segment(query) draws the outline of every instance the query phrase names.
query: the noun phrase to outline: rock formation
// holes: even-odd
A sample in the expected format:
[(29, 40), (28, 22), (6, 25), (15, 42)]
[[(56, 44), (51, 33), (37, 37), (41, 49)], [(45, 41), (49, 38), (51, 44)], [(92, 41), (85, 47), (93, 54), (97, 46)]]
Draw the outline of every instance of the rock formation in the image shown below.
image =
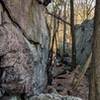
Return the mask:
[(88, 20), (84, 21), (81, 25), (76, 25), (75, 29), (76, 43), (76, 56), (77, 64), (82, 64), (83, 65), (85, 63), (91, 52), (92, 41), (93, 27), (93, 20)]
[(46, 66), (48, 55), (48, 50), (49, 38), (48, 31), (45, 19), (44, 8), (44, 6), (39, 4), (37, 1), (38, 0), (0, 0), (0, 92), (2, 97), (5, 94), (12, 95), (19, 94), (17, 95), (25, 94), (25, 96), (30, 96), (38, 94), (43, 92), (43, 91), (46, 86), (47, 77), (46, 72)]

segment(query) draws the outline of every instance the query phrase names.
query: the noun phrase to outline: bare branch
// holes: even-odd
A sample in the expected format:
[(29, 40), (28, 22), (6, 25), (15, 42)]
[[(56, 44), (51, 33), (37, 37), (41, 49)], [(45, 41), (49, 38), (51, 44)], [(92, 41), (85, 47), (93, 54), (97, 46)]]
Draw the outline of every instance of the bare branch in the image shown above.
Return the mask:
[(70, 26), (70, 23), (65, 21), (64, 19), (57, 15), (51, 13), (47, 11), (46, 12), (47, 14), (52, 16), (65, 23)]

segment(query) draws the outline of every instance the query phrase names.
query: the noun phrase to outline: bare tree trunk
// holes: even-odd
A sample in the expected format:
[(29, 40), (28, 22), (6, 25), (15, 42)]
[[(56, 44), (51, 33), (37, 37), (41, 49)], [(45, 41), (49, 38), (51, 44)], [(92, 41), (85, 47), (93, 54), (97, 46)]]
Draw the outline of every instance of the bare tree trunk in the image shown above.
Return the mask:
[(71, 28), (72, 42), (72, 69), (76, 67), (76, 50), (75, 43), (75, 39), (74, 26), (74, 0), (70, 0), (70, 16)]
[[(66, 23), (64, 23), (64, 27), (63, 40), (63, 55), (62, 55), (64, 58), (65, 52), (66, 40)], [(64, 19), (66, 22), (66, 3), (64, 3)]]
[(91, 75), (91, 81), (92, 79), (91, 83), (90, 92), (90, 96), (89, 100), (100, 100), (100, 0), (97, 0), (96, 3), (95, 15), (94, 28), (93, 43), (93, 49), (92, 47), (93, 51), (92, 65), (91, 70), (92, 68), (91, 72), (92, 70)]
[(53, 52), (55, 39), (56, 33), (56, 19), (54, 17), (54, 19), (53, 23), (54, 21), (53, 26), (53, 34), (51, 44), (51, 50), (50, 61), (50, 65), (51, 67), (53, 56)]

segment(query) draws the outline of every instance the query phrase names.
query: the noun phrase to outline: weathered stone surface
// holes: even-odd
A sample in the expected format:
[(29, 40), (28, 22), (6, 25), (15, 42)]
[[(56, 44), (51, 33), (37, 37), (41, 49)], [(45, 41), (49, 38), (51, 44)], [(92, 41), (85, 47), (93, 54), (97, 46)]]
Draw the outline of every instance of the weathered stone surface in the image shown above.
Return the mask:
[[(35, 96), (27, 99), (26, 97), (25, 100), (83, 100), (81, 98), (72, 96), (62, 96), (58, 94), (54, 93), (50, 93), (52, 94), (40, 94), (39, 96)], [(0, 98), (0, 100), (23, 100), (18, 96), (6, 96), (2, 98)]]
[[(25, 33), (25, 35), (28, 39), (37, 43), (40, 43), (42, 45), (46, 45), (42, 43), (44, 42), (42, 41), (47, 40), (44, 38), (48, 38), (48, 36), (46, 31), (47, 31), (45, 20), (44, 15), (43, 9), (44, 10), (43, 6), (38, 4), (39, 3), (35, 0), (15, 0), (17, 1), (11, 0), (2, 0), (4, 3), (6, 7), (6, 8), (10, 14), (12, 18), (22, 29)], [(43, 37), (44, 36), (46, 37)]]
[(84, 64), (86, 61), (91, 52), (92, 39), (93, 29), (93, 20), (86, 20), (86, 21), (82, 23), (82, 24), (75, 27), (75, 31), (76, 41), (76, 59), (78, 64)]
[(0, 87), (1, 87), (9, 94), (23, 94), (23, 93), (27, 96), (38, 94), (42, 92), (43, 92), (44, 89), (46, 85), (47, 76), (46, 73), (46, 66), (48, 55), (48, 45), (49, 40), (47, 27), (45, 21), (44, 13), (43, 11), (44, 9), (42, 5), (39, 5), (37, 1), (35, 0), (0, 0)]
[(28, 100), (83, 100), (81, 98), (70, 96), (62, 96), (58, 94), (53, 93), (51, 94), (40, 94), (39, 96), (35, 96)]
[(61, 74), (66, 72), (64, 66), (62, 67), (53, 66), (53, 67), (51, 72), (53, 77), (57, 77), (58, 75), (62, 75)]
[(18, 96), (5, 96), (1, 98), (0, 99), (1, 100), (20, 100), (22, 99)]
[[(1, 25), (0, 30), (0, 41), (1, 39), (0, 46), (0, 57), (1, 55), (0, 67), (2, 71), (1, 80), (1, 87), (4, 88), (6, 89), (4, 90), (14, 93), (24, 93), (24, 91), (27, 95), (28, 93), (30, 94), (33, 90), (32, 91), (33, 87), (33, 77), (32, 77), (34, 73), (33, 70), (34, 65), (33, 67), (34, 62), (33, 64), (33, 59), (32, 52), (29, 47), (20, 31), (11, 24), (6, 24), (2, 27)], [(3, 40), (3, 44), (2, 42)], [(3, 49), (3, 53), (2, 51)]]

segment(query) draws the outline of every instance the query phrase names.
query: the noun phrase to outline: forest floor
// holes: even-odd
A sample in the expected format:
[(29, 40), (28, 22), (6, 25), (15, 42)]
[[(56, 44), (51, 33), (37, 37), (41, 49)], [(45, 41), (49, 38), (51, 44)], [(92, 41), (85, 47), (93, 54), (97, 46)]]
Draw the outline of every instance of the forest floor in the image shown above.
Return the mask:
[[(73, 84), (72, 86), (73, 80), (77, 74), (78, 75), (80, 73), (79, 69), (76, 68), (76, 69), (71, 72), (70, 71), (66, 71), (66, 73), (61, 75), (56, 76), (58, 77), (53, 78), (52, 85), (47, 87), (47, 91), (49, 91), (50, 88), (54, 88), (58, 93), (64, 96), (67, 95), (76, 96), (82, 98), (84, 100), (88, 100), (89, 86), (88, 80), (87, 76), (84, 76), (81, 81), (78, 87), (76, 88), (78, 89), (73, 89)], [(61, 70), (63, 66), (61, 66), (58, 68), (56, 68), (56, 70), (60, 68), (61, 68)]]

